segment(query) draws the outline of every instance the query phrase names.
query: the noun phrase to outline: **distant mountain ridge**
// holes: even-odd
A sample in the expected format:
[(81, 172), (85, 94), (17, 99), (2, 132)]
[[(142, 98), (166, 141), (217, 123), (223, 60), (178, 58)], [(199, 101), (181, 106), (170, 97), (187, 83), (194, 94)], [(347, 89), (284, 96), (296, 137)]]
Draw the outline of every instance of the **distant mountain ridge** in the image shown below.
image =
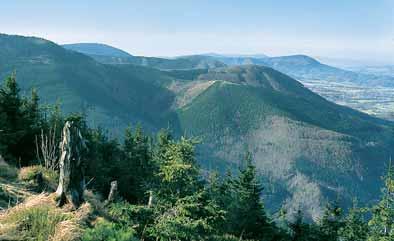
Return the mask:
[[(297, 55), (273, 57), (269, 57), (265, 55), (224, 55), (213, 53), (198, 55), (182, 56), (170, 59), (149, 57), (136, 56), (120, 57), (109, 55), (98, 55), (105, 50), (97, 50), (97, 52), (90, 52), (89, 55), (99, 62), (107, 64), (132, 64), (139, 65), (166, 70), (195, 69), (212, 68), (239, 65), (261, 65), (273, 68), (290, 76), (299, 80), (320, 80), (350, 83), (373, 86), (377, 86), (394, 87), (394, 76), (383, 76), (371, 73), (359, 73), (334, 67), (320, 63), (319, 61), (309, 56), (303, 55)], [(75, 50), (84, 53), (89, 52), (89, 49), (80, 48)]]
[(345, 70), (324, 64), (309, 56), (303, 55), (292, 55), (290, 56), (268, 57), (259, 58), (247, 57), (213, 57), (227, 65), (242, 65), (251, 64), (267, 66), (289, 75), (299, 80), (314, 80), (318, 79), (327, 81), (344, 82), (372, 86), (379, 86), (394, 87), (394, 76), (384, 76), (372, 73), (363, 73), (353, 72), (349, 70)]
[(182, 69), (198, 69), (209, 68), (222, 67), (226, 65), (212, 58), (208, 58), (204, 56), (193, 56), (170, 59), (154, 57), (134, 56), (124, 51), (108, 45), (91, 43), (83, 43), (81, 44), (73, 44), (63, 45), (64, 48), (85, 54), (91, 57), (97, 61), (104, 64), (131, 64), (155, 68), (163, 70)]
[(62, 45), (62, 47), (78, 52), (88, 55), (92, 55), (109, 56), (125, 58), (132, 57), (132, 55), (131, 55), (125, 51), (105, 44), (95, 43), (78, 43), (76, 44), (66, 44)]

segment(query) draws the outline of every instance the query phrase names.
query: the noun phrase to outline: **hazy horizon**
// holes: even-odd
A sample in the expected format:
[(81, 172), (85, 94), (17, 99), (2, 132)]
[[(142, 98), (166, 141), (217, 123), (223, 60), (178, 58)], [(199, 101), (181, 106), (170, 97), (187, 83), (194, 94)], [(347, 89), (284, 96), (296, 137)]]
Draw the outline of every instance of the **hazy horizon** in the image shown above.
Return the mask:
[(373, 63), (394, 63), (394, 2), (387, 0), (379, 0), (371, 2), (351, 0), (345, 2), (337, 0), (321, 3), (309, 0), (293, 1), (266, 1), (248, 0), (241, 3), (230, 3), (221, 0), (213, 2), (205, 1), (173, 0), (170, 5), (167, 1), (119, 1), (115, 4), (102, 1), (95, 1), (94, 5), (84, 2), (71, 1), (56, 3), (46, 0), (38, 2), (16, 1), (2, 3), (3, 12), (0, 16), (0, 33), (42, 37), (60, 44), (87, 42), (104, 43), (124, 50), (134, 55), (155, 56), (176, 56), (209, 53), (246, 55), (263, 54), (271, 56), (302, 54), (329, 59), (345, 59), (363, 61)]

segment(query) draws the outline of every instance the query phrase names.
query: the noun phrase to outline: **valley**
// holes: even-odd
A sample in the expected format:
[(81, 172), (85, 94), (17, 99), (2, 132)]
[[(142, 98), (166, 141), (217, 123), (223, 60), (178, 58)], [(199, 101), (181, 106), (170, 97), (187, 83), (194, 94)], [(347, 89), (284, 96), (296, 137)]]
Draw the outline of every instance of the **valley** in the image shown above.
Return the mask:
[(394, 121), (394, 88), (390, 87), (374, 87), (357, 85), (350, 83), (330, 82), (322, 80), (312, 80), (304, 79), (299, 81), (308, 88), (318, 94), (338, 104), (350, 107), (374, 116), (385, 119)]

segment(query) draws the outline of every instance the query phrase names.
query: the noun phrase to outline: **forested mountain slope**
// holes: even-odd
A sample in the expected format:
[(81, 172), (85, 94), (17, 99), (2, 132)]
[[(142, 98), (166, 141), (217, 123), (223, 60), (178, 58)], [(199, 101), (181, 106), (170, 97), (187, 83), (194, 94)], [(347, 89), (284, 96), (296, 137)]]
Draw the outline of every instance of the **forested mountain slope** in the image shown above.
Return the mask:
[(22, 90), (27, 91), (32, 88), (38, 89), (43, 102), (54, 103), (59, 100), (65, 112), (83, 111), (87, 113), (92, 124), (103, 125), (112, 129), (123, 126), (131, 122), (143, 122), (146, 127), (153, 128), (159, 125), (164, 117), (174, 97), (171, 92), (153, 83), (167, 77), (155, 70), (137, 66), (131, 66), (126, 71), (116, 66), (102, 64), (85, 55), (65, 49), (52, 42), (38, 38), (30, 38), (18, 36), (0, 35), (0, 79), (2, 80), (15, 70)]
[[(379, 188), (379, 180), (394, 149), (393, 136), (394, 124), (330, 102), (310, 91), (294, 79), (269, 67), (249, 65), (227, 67), (223, 64), (216, 68), (200, 68), (194, 64), (187, 64), (177, 70), (166, 71), (130, 64), (109, 65), (97, 62), (94, 58), (69, 50), (43, 39), (4, 35), (0, 35), (0, 75), (2, 79), (16, 69), (18, 81), (25, 92), (36, 86), (43, 102), (53, 103), (60, 99), (66, 112), (77, 111), (86, 111), (91, 124), (100, 124), (115, 130), (121, 130), (127, 124), (140, 122), (145, 128), (154, 129), (168, 127), (178, 135), (184, 134), (201, 138), (202, 143), (197, 151), (198, 159), (205, 169), (224, 171), (238, 166), (246, 151), (250, 151), (266, 184), (267, 204), (274, 211), (283, 205), (293, 212), (301, 207), (312, 219), (320, 216), (326, 199), (335, 199), (338, 195), (348, 205), (353, 197), (357, 197), (362, 201), (370, 201), (376, 198)], [(301, 58), (299, 65), (288, 63), (301, 71), (305, 66), (318, 64), (310, 59)], [(179, 71), (184, 67), (192, 69)], [(272, 62), (273, 67), (279, 67)]]
[[(280, 196), (282, 201), (287, 200), (285, 205), (294, 211), (300, 207), (315, 218), (321, 214), (321, 205), (327, 197), (334, 198), (338, 195), (348, 202), (354, 195), (365, 201), (373, 199), (378, 191), (378, 181), (392, 152), (393, 142), (393, 123), (374, 118), (362, 113), (330, 102), (308, 90), (295, 80), (270, 68), (269, 67), (248, 66), (213, 69), (194, 77), (194, 84), (186, 83), (187, 89), (184, 93), (206, 84), (198, 96), (189, 95), (191, 99), (177, 109), (182, 130), (191, 135), (203, 137), (204, 142), (201, 152), (207, 168), (229, 168), (229, 160), (237, 167), (245, 150), (250, 150), (253, 154), (257, 167), (270, 184), (275, 197)], [(269, 203), (277, 207), (282, 203), (272, 199)]]

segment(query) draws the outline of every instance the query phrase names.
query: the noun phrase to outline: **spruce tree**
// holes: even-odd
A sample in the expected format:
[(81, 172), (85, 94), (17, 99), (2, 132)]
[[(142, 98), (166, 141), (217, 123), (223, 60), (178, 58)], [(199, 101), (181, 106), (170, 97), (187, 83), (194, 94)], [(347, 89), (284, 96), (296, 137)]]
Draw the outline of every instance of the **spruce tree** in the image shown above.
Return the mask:
[(17, 83), (16, 76), (17, 75), (13, 74), (5, 80), (2, 88), (0, 88), (0, 116), (1, 132), (0, 147), (6, 159), (20, 165), (28, 165), (35, 157), (35, 136), (38, 134), (42, 124), (39, 112), (39, 100), (36, 90), (32, 91), (31, 99), (23, 98), (20, 95), (20, 89)]
[(171, 140), (166, 144), (160, 155), (159, 165), (158, 169), (159, 185), (157, 188), (156, 193), (164, 200), (171, 202), (177, 201), (175, 200), (192, 194), (201, 187), (201, 180), (199, 176), (199, 169), (194, 154), (196, 141), (182, 137), (178, 142)]
[(322, 236), (321, 239), (323, 241), (335, 241), (339, 240), (339, 231), (343, 224), (342, 221), (342, 210), (339, 206), (338, 202), (336, 200), (335, 202), (327, 204), (325, 211), (320, 223), (320, 231)]
[(355, 200), (353, 203), (353, 207), (350, 209), (348, 214), (344, 220), (344, 225), (340, 230), (340, 232), (341, 240), (346, 241), (362, 241), (366, 240), (368, 231), (368, 227), (366, 221), (365, 223), (363, 215), (363, 211), (362, 209), (357, 207), (357, 204)]
[(304, 218), (302, 213), (301, 210), (298, 210), (294, 221), (290, 223), (289, 224), (290, 232), (291, 236), (289, 240), (294, 241), (320, 241), (322, 240), (320, 230), (318, 230), (318, 226), (316, 224), (312, 223), (308, 223), (304, 222)]
[(272, 240), (275, 235), (271, 224), (266, 214), (263, 203), (261, 199), (263, 188), (258, 178), (256, 169), (252, 162), (251, 154), (247, 153), (245, 161), (246, 163), (246, 167), (241, 169), (239, 176), (233, 183), (233, 189), (235, 193), (236, 204), (228, 211), (231, 218), (233, 234), (243, 239)]
[(147, 197), (147, 193), (148, 187), (152, 181), (154, 168), (154, 164), (152, 158), (150, 143), (150, 139), (144, 134), (140, 125), (138, 125), (134, 132), (129, 126), (125, 132), (125, 137), (123, 147), (125, 157), (122, 163), (122, 178), (123, 182), (127, 182), (129, 192), (128, 196), (135, 202), (140, 203), (146, 203), (148, 198)]
[(392, 165), (390, 160), (390, 162), (387, 174), (384, 179), (384, 187), (382, 190), (382, 196), (380, 201), (372, 209), (372, 217), (368, 224), (370, 232), (368, 236), (368, 241), (383, 241), (394, 240), (394, 171)]

